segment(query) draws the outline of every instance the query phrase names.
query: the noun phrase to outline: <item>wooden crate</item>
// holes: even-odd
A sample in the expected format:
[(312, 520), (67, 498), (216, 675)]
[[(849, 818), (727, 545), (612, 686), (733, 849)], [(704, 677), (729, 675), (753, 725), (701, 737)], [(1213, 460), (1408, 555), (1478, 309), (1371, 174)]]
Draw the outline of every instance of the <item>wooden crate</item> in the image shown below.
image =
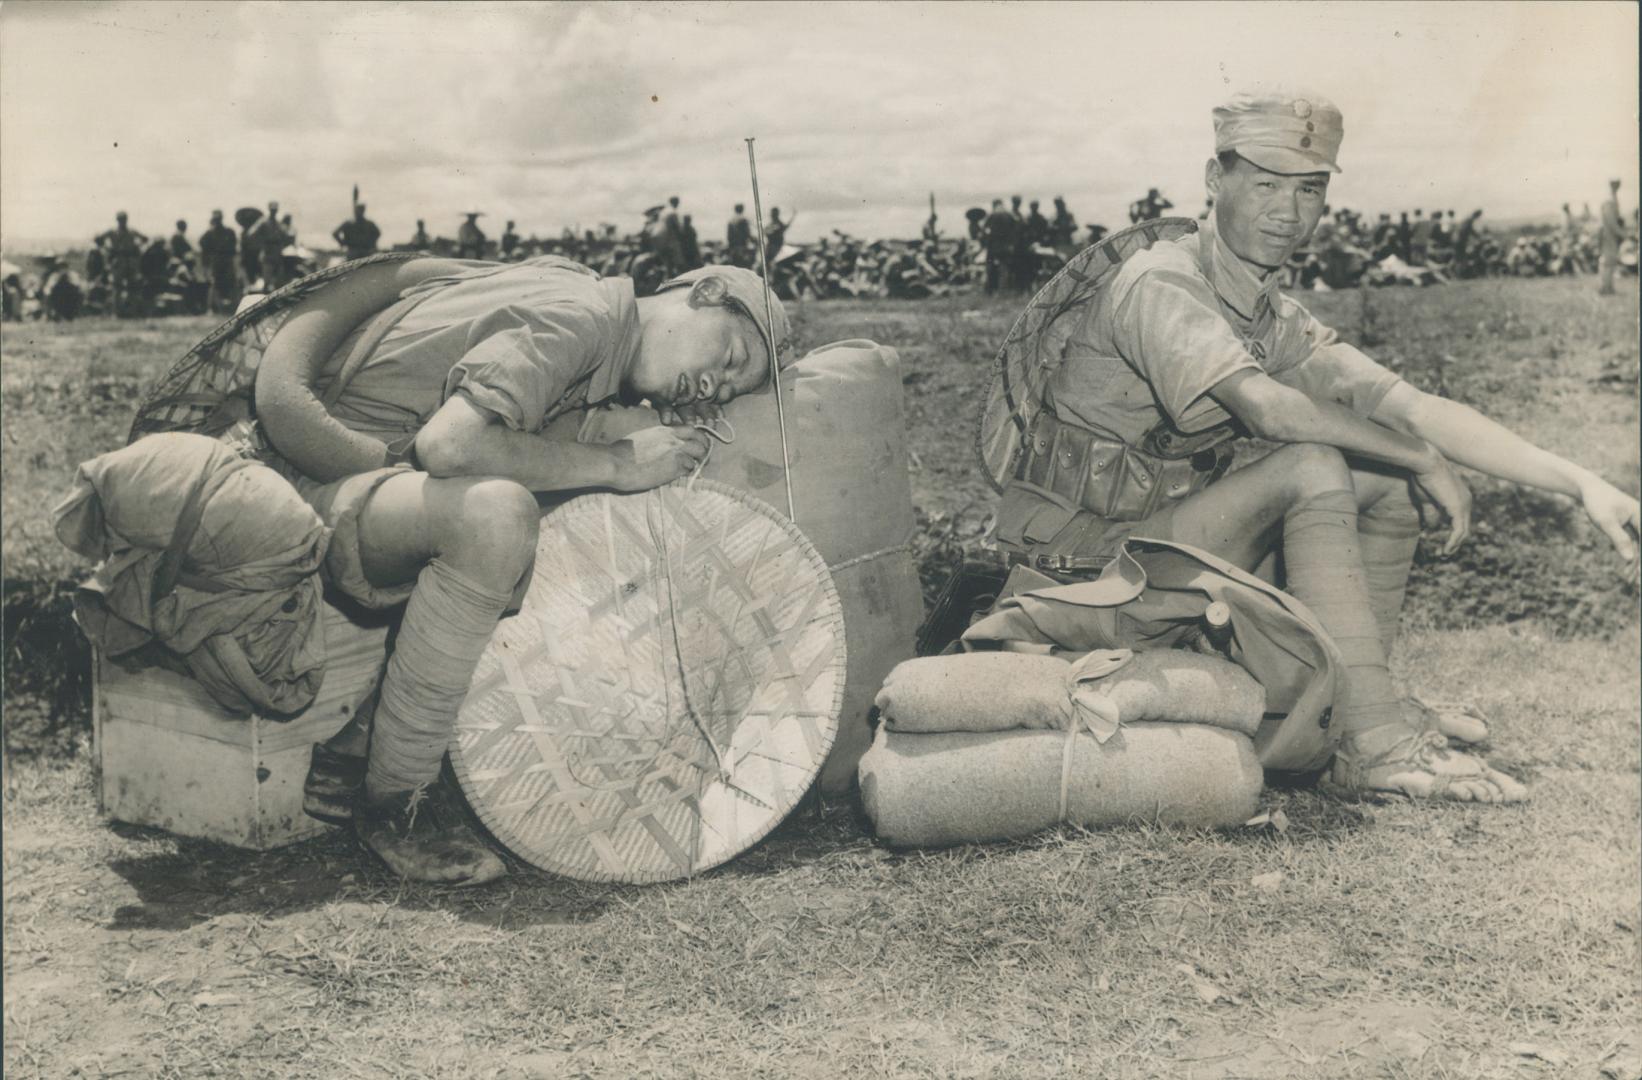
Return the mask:
[(330, 737), (347, 721), (377, 679), (384, 657), (385, 626), (357, 624), (336, 607), (324, 606), (328, 660), (326, 676), (314, 704), (291, 720), (279, 721), (253, 714), (234, 715), (215, 701), (192, 679), (155, 667), (131, 673), (98, 654), (94, 658), (94, 731), (100, 811), (109, 818), (259, 850), (286, 845), (328, 828), (302, 812), (302, 788), (313, 743)]

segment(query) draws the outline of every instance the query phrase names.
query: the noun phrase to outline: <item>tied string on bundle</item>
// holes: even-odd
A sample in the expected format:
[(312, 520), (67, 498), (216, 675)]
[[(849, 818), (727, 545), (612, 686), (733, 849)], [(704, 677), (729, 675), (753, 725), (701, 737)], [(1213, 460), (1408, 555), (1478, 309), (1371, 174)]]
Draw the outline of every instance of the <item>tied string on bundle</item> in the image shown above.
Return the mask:
[(1067, 820), (1072, 763), (1075, 743), (1079, 735), (1086, 731), (1098, 745), (1103, 745), (1117, 733), (1121, 723), (1119, 708), (1107, 692), (1106, 677), (1126, 665), (1135, 655), (1130, 649), (1093, 650), (1073, 663), (1067, 677), (1067, 690), (1073, 704), (1062, 749), (1057, 820), (1063, 822)]

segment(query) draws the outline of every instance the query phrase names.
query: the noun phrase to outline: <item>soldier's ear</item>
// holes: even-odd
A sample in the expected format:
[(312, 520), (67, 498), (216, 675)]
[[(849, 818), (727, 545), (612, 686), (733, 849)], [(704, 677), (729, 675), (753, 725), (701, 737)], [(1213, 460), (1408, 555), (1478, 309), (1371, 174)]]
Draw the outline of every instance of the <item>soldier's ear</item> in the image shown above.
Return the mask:
[(692, 284), (687, 300), (691, 308), (715, 307), (723, 307), (728, 296), (728, 286), (722, 278), (709, 276), (698, 280)]
[(1223, 167), (1217, 157), (1212, 157), (1206, 161), (1205, 172), (1205, 184), (1208, 195), (1212, 197), (1218, 197), (1220, 183), (1224, 173)]

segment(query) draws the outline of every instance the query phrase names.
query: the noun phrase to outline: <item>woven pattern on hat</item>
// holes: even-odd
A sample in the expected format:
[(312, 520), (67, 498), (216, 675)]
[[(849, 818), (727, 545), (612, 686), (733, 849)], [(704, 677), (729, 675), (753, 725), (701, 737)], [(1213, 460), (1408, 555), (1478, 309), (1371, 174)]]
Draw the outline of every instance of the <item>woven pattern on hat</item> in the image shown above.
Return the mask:
[(701, 480), (634, 495), (594, 494), (573, 499), (543, 517), (532, 583), (519, 615), (500, 622), (459, 714), (450, 754), (467, 799), (491, 833), (515, 854), (537, 867), (578, 879), (648, 882), (688, 877), (723, 862), (761, 840), (799, 800), (816, 776), (836, 734), (845, 680), (845, 631), (839, 599), (825, 563), (801, 532), (768, 505), (722, 484)]

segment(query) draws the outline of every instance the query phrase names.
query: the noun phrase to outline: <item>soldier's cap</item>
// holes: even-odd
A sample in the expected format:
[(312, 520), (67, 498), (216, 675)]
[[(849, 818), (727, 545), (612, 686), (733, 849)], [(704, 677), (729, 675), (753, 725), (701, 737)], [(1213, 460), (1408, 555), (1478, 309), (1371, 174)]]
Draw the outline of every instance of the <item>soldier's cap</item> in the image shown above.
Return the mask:
[(1341, 171), (1336, 159), (1343, 134), (1343, 119), (1338, 107), (1319, 95), (1275, 89), (1243, 91), (1213, 110), (1216, 154), (1232, 150), (1259, 167), (1282, 175)]
[(792, 362), (790, 343), (790, 325), (780, 300), (771, 294), (769, 298), (770, 319), (766, 319), (766, 293), (763, 278), (749, 269), (724, 265), (709, 265), (681, 274), (662, 283), (656, 290), (658, 294), (674, 288), (693, 287), (697, 282), (711, 280), (722, 284), (723, 292), (721, 304), (752, 320), (765, 340), (774, 338), (779, 367), (785, 367)]

